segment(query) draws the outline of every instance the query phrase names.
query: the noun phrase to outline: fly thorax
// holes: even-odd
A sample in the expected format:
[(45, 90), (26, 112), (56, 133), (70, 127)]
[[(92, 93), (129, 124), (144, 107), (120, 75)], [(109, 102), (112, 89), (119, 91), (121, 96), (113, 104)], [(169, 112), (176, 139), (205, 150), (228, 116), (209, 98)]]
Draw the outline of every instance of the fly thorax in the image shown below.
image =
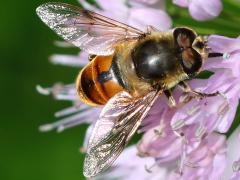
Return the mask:
[(152, 81), (164, 79), (168, 73), (174, 71), (176, 67), (177, 58), (175, 55), (175, 51), (171, 46), (171, 42), (170, 42), (166, 40), (159, 40), (151, 39), (143, 42), (138, 45), (132, 52), (132, 58), (135, 68), (136, 73), (139, 78), (147, 80), (154, 80)]

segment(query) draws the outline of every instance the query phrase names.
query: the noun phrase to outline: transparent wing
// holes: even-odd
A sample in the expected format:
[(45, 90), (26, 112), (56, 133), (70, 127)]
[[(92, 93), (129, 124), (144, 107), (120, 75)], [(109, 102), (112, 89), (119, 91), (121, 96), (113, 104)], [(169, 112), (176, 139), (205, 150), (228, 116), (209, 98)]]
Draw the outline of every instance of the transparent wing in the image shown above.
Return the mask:
[(95, 176), (97, 174), (107, 169), (115, 160), (123, 150), (126, 145), (141, 123), (141, 122), (158, 96), (157, 96), (159, 92), (157, 90), (149, 93), (145, 96), (140, 98), (134, 98), (126, 92), (122, 92), (116, 95), (111, 99), (109, 101), (102, 111), (100, 117), (97, 122), (95, 126), (88, 145), (88, 149), (85, 160), (84, 165), (84, 175), (87, 177)]
[(121, 40), (126, 39), (137, 38), (145, 33), (142, 31), (119, 22), (90, 11), (81, 9), (81, 8), (67, 4), (59, 3), (47, 3), (40, 6), (36, 10), (38, 15), (42, 20), (46, 24), (57, 33), (57, 34), (81, 49), (86, 51), (91, 54), (102, 55), (109, 55), (113, 53), (112, 45)]

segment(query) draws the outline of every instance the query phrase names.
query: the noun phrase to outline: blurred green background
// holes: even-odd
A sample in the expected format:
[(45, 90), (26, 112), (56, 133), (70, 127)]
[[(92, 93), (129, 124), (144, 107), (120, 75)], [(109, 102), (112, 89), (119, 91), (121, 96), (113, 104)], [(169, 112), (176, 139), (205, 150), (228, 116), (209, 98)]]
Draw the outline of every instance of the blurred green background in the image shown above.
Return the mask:
[[(72, 68), (61, 66), (55, 66), (49, 63), (48, 58), (51, 54), (64, 52), (62, 48), (57, 48), (53, 45), (53, 41), (59, 38), (51, 30), (40, 21), (35, 12), (36, 7), (48, 1), (40, 0), (24, 0), (18, 1), (1, 1), (0, 12), (0, 70), (1, 92), (0, 139), (0, 180), (64, 180), (83, 179), (82, 170), (83, 155), (79, 153), (79, 147), (81, 146), (86, 126), (79, 126), (60, 134), (55, 132), (41, 133), (37, 130), (39, 125), (56, 120), (53, 115), (53, 113), (71, 104), (67, 102), (56, 101), (51, 97), (38, 94), (35, 89), (37, 83), (45, 87), (50, 86), (58, 81), (66, 83), (72, 83), (79, 70)], [(77, 1), (73, 0), (64, 1), (66, 2), (78, 5)]]
[[(79, 147), (81, 146), (86, 127), (85, 125), (76, 127), (59, 134), (55, 132), (45, 133), (40, 133), (37, 126), (54, 121), (53, 113), (71, 104), (67, 102), (55, 101), (51, 97), (39, 95), (35, 89), (36, 84), (40, 84), (45, 87), (50, 86), (56, 82), (71, 83), (74, 79), (79, 70), (77, 69), (61, 66), (55, 66), (49, 63), (48, 58), (52, 53), (76, 53), (76, 50), (65, 50), (54, 46), (53, 41), (59, 38), (53, 32), (40, 21), (35, 12), (36, 7), (48, 1), (44, 0), (25, 0), (17, 1), (2, 1), (0, 8), (0, 75), (1, 90), (0, 97), (1, 102), (0, 129), (0, 180), (68, 180), (83, 179), (82, 172), (82, 166), (84, 155), (79, 153)], [(216, 33), (231, 36), (236, 36), (240, 34), (239, 17), (240, 8), (230, 1), (224, 1), (224, 11), (220, 17), (215, 21), (211, 22), (200, 23), (193, 20), (188, 16), (187, 10), (180, 10), (168, 1), (167, 5), (169, 13), (174, 17), (174, 25), (187, 25), (196, 29), (202, 33)], [(77, 5), (77, 1), (73, 0), (63, 0), (65, 2)], [(235, 18), (236, 23), (232, 23), (229, 19)], [(239, 114), (234, 124), (239, 123)]]

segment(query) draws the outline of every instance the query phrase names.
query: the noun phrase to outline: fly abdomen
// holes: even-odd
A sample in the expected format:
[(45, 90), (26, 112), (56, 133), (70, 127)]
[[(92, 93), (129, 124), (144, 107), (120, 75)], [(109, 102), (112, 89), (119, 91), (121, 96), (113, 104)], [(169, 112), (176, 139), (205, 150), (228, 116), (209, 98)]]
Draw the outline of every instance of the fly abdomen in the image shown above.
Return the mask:
[(122, 87), (115, 81), (110, 69), (111, 69), (112, 61), (112, 56), (96, 56), (80, 73), (77, 80), (77, 90), (81, 100), (85, 103), (93, 106), (102, 105), (106, 104), (109, 99), (117, 93), (122, 90)]

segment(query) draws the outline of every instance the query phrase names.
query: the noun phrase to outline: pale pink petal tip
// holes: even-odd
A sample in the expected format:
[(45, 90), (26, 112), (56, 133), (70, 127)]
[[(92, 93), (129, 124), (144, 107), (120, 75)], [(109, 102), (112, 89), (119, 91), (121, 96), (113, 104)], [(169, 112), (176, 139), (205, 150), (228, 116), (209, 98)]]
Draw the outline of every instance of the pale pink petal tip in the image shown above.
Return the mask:
[(51, 93), (49, 89), (47, 88), (43, 88), (42, 86), (38, 85), (36, 87), (37, 92), (43, 95), (50, 95)]
[(220, 0), (191, 0), (189, 4), (189, 11), (192, 17), (197, 20), (201, 21), (208, 20), (215, 18), (220, 15), (220, 14), (222, 10), (222, 4)]
[(132, 8), (130, 12), (131, 12), (129, 20), (130, 21), (129, 24), (140, 29), (144, 29), (142, 28), (147, 26), (145, 25), (150, 25), (160, 30), (167, 30), (172, 26), (172, 22), (171, 19), (167, 13), (161, 10), (150, 8)]
[(240, 178), (240, 172), (235, 173), (233, 176), (232, 176), (230, 180), (239, 180)]
[(39, 127), (39, 131), (42, 132), (47, 132), (52, 130), (55, 128), (50, 124), (44, 124), (46, 125), (42, 125)]
[(173, 3), (181, 7), (188, 7), (189, 1), (187, 0), (173, 0)]
[(239, 180), (240, 178), (240, 159), (239, 161), (235, 161), (233, 164), (233, 168), (232, 166), (234, 174), (233, 175), (230, 180)]
[(160, 0), (128, 0), (131, 2), (135, 2), (145, 4), (151, 5), (156, 3)]
[(239, 51), (240, 47), (240, 39), (238, 38), (231, 38), (218, 35), (210, 35), (208, 39), (208, 45), (212, 50), (212, 51), (216, 52), (227, 53), (225, 52), (231, 53), (235, 51)]

